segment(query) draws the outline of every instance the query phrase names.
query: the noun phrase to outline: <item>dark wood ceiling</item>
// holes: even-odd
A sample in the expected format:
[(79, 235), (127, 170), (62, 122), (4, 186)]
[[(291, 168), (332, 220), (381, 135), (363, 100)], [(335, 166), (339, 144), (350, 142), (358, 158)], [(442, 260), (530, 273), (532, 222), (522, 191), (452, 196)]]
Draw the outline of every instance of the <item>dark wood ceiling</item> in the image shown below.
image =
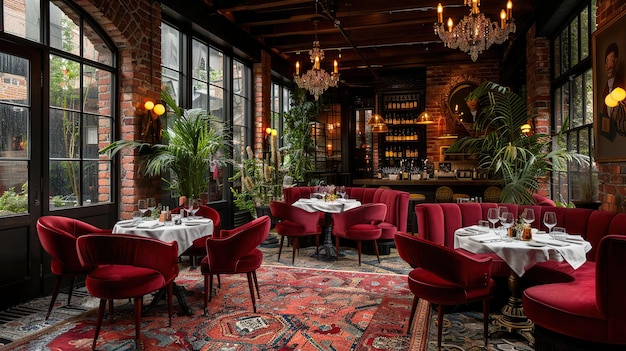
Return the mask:
[[(454, 64), (471, 62), (469, 55), (458, 50), (446, 48), (433, 30), (433, 25), (437, 18), (437, 0), (283, 0), (275, 1), (253, 0), (202, 0), (211, 10), (233, 22), (291, 65), (299, 61), (304, 69), (311, 68), (308, 53), (316, 37), (325, 53), (325, 59), (322, 63), (322, 68), (332, 70), (332, 60), (337, 59), (340, 67), (341, 83), (348, 86), (371, 86), (380, 81), (380, 77), (387, 72), (444, 63)], [(505, 44), (496, 45), (479, 56), (477, 63), (488, 58), (506, 59), (517, 42), (523, 42), (533, 10), (532, 0), (514, 0), (513, 15), (518, 30)], [(443, 0), (445, 18), (452, 17), (456, 22), (470, 12), (463, 0)], [(506, 6), (506, 0), (482, 0), (480, 10), (493, 21), (498, 21), (500, 10)]]

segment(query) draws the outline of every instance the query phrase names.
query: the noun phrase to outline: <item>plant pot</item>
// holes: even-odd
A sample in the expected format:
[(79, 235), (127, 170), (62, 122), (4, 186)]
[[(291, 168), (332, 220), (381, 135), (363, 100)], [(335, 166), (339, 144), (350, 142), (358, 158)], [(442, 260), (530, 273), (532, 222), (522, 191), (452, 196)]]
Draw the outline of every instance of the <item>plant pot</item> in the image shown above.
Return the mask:
[(601, 201), (583, 201), (575, 200), (571, 202), (578, 208), (592, 209), (595, 210), (599, 209), (601, 205)]

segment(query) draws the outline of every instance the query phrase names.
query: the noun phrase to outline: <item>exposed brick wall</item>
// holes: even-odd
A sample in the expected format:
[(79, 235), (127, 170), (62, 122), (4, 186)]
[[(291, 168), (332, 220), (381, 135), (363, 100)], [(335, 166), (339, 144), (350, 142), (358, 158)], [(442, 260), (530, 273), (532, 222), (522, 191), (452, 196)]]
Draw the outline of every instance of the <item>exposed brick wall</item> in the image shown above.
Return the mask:
[[(527, 94), (527, 113), (529, 118), (533, 123), (535, 128), (535, 132), (547, 135), (551, 134), (551, 106), (550, 53), (550, 41), (546, 38), (537, 38), (535, 25), (526, 33), (526, 72)], [(539, 181), (539, 194), (548, 196), (550, 194), (549, 183), (549, 176)]]
[[(160, 30), (161, 16), (160, 2), (143, 0), (75, 0), (76, 4), (82, 7), (106, 32), (116, 46), (119, 52), (120, 81), (118, 95), (120, 103), (120, 113), (118, 121), (121, 134), (116, 137), (120, 139), (133, 140), (139, 139), (141, 117), (145, 114), (143, 103), (148, 100), (160, 100), (161, 76), (160, 71), (161, 51), (161, 34)], [(139, 198), (160, 195), (160, 181), (158, 177), (146, 178), (140, 168), (135, 152), (126, 150), (121, 153), (120, 178), (120, 210), (122, 218), (130, 218)], [(107, 169), (100, 170), (100, 186), (109, 186), (111, 175)]]
[[(601, 209), (616, 212), (626, 212), (626, 162), (608, 162), (597, 164), (599, 175), (599, 199), (601, 202)], [(597, 0), (597, 16), (596, 21), (598, 30), (617, 16), (621, 16), (626, 10), (626, 1), (622, 0)]]
[(265, 129), (271, 126), (271, 55), (263, 50), (261, 57), (261, 62), (253, 64), (253, 73), (254, 87), (253, 91), (254, 97), (254, 152), (258, 157), (262, 157), (263, 146), (263, 142), (265, 135)]

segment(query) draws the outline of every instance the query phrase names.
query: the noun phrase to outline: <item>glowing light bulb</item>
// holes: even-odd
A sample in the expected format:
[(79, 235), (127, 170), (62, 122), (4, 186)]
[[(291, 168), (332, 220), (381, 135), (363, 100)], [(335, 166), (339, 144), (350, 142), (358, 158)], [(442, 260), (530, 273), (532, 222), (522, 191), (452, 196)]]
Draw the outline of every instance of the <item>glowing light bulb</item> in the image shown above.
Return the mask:
[(154, 102), (150, 101), (146, 101), (144, 105), (145, 109), (149, 111), (153, 109), (154, 107)]
[(159, 116), (164, 114), (165, 113), (165, 109), (164, 105), (160, 104), (156, 104), (153, 109), (154, 113)]

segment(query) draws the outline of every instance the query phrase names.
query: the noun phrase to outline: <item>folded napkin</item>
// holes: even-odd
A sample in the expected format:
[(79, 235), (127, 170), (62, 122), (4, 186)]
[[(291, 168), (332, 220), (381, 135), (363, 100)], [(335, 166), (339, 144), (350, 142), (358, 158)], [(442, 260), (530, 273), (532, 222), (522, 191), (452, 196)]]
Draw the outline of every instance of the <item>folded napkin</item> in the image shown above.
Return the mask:
[(569, 243), (562, 241), (553, 239), (549, 239), (544, 237), (538, 237), (540, 238), (533, 237), (533, 239), (534, 241), (542, 243), (553, 246), (561, 247), (570, 245)]
[(580, 241), (584, 241), (584, 238), (580, 235), (572, 235), (568, 234), (565, 236), (565, 240)]
[(205, 218), (196, 218), (198, 219), (194, 219), (186, 221), (185, 223), (190, 224), (207, 224), (211, 222), (211, 219)]
[(151, 229), (159, 227), (164, 225), (164, 223), (160, 222), (157, 220), (153, 220), (151, 221), (144, 221), (137, 225), (137, 228), (144, 229)]
[(483, 234), (471, 236), (469, 239), (478, 242), (484, 243), (486, 242), (497, 241), (501, 240), (500, 236), (497, 235), (492, 233), (486, 233), (488, 234)]

